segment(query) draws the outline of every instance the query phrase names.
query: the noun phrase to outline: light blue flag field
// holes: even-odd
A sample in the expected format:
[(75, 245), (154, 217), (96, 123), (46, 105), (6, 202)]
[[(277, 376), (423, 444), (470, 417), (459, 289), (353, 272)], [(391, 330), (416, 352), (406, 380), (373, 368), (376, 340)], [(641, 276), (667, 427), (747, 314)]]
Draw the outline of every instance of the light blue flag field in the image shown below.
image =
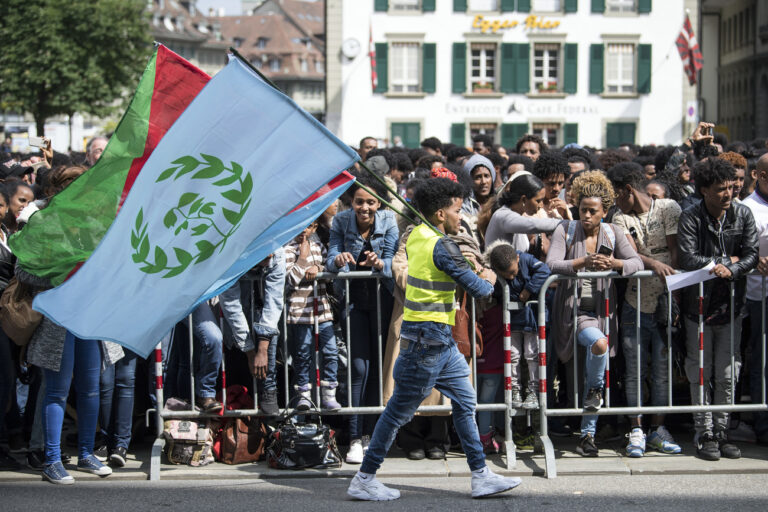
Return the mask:
[(269, 85), (238, 59), (232, 59), (222, 71), (215, 75), (172, 126), (146, 162), (113, 224), (89, 259), (67, 282), (34, 298), (33, 307), (80, 338), (114, 341), (145, 357), (174, 324), (190, 313), (196, 305), (232, 285), (241, 275), (300, 232), (353, 182), (349, 179), (336, 180), (333, 187), (325, 186), (360, 157), (284, 94)]

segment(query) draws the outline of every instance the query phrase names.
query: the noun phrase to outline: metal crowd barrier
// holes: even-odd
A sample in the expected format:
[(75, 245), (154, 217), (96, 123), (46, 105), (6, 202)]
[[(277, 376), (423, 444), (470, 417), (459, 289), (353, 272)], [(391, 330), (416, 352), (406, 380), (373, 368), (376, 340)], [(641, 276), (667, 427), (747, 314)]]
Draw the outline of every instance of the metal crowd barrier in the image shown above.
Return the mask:
[[(164, 421), (168, 419), (229, 418), (251, 416), (265, 416), (258, 410), (257, 381), (253, 378), (252, 389), (254, 409), (227, 410), (225, 357), (222, 357), (222, 400), (224, 409), (222, 413), (204, 413), (194, 409), (195, 378), (194, 373), (194, 336), (192, 326), (192, 314), (187, 318), (189, 334), (189, 362), (190, 368), (191, 410), (171, 411), (164, 409), (163, 369), (163, 357), (161, 343), (155, 348), (155, 389), (157, 408), (147, 412), (155, 412), (155, 423), (157, 436), (151, 451), (150, 480), (159, 480), (162, 449), (165, 442), (162, 436)], [(321, 411), (327, 415), (380, 414), (384, 411), (382, 362), (384, 355), (383, 348), (380, 275), (369, 272), (319, 273), (314, 283), (314, 309), (317, 314), (317, 282), (321, 280), (330, 283), (335, 280), (343, 280), (345, 293), (344, 314), (345, 341), (347, 352), (347, 367), (346, 378), (347, 404), (351, 404), (351, 362), (353, 347), (350, 321), (349, 282), (355, 279), (376, 279), (378, 335), (377, 339), (378, 355), (377, 359), (379, 380), (378, 385), (379, 405), (355, 407), (347, 406), (338, 411)], [(515, 446), (512, 434), (512, 416), (528, 414), (529, 424), (531, 411), (522, 412), (513, 408), (511, 404), (511, 343), (508, 311), (506, 298), (503, 307), (504, 334), (504, 374), (505, 390), (503, 403), (477, 404), (477, 411), (503, 411), (505, 415), (505, 444), (507, 469), (513, 469), (516, 464)], [(287, 361), (289, 353), (288, 346), (286, 305), (284, 305), (281, 331), (279, 341), (285, 362), (283, 366), (284, 399), (286, 404), (290, 404), (290, 385)], [(314, 393), (315, 404), (320, 404), (320, 372), (318, 348), (319, 322), (315, 313), (314, 337), (315, 344), (314, 361), (315, 370)], [(246, 279), (250, 281), (250, 329), (255, 318), (254, 301), (254, 286), (262, 286), (262, 279), (246, 274)], [(476, 345), (476, 330), (471, 328), (471, 357), (473, 385), (477, 390)], [(418, 413), (445, 413), (453, 411), (451, 405), (422, 406), (417, 409)], [(472, 326), (476, 321), (474, 298), (471, 303), (471, 314)], [(508, 288), (504, 283), (504, 296), (509, 297)]]
[[(605, 377), (605, 404), (599, 411), (586, 413), (579, 406), (579, 373), (578, 359), (579, 346), (577, 338), (578, 287), (574, 287), (573, 371), (573, 408), (547, 409), (547, 340), (545, 296), (550, 285), (558, 281), (573, 281), (587, 279), (635, 279), (637, 283), (636, 344), (637, 370), (637, 403), (642, 404), (642, 381), (644, 377), (642, 362), (640, 309), (641, 283), (644, 279), (657, 278), (656, 274), (650, 271), (641, 271), (626, 277), (615, 272), (580, 272), (574, 276), (552, 275), (546, 280), (540, 291), (538, 299), (539, 355), (539, 393), (541, 428), (540, 439), (545, 457), (545, 473), (547, 478), (555, 478), (557, 474), (554, 448), (548, 433), (547, 418), (559, 416), (606, 415), (624, 415), (717, 412), (743, 412), (768, 411), (766, 400), (766, 331), (765, 326), (766, 304), (766, 277), (762, 279), (761, 309), (762, 321), (761, 333), (762, 337), (762, 390), (760, 403), (751, 396), (752, 404), (736, 404), (736, 388), (734, 322), (736, 318), (734, 310), (735, 282), (730, 282), (730, 361), (732, 394), (730, 404), (690, 405), (674, 405), (672, 394), (672, 292), (668, 292), (667, 331), (667, 369), (668, 385), (667, 396), (668, 406), (611, 407), (610, 384), (610, 342)], [(703, 283), (698, 283), (699, 293), (698, 303), (699, 371), (699, 402), (703, 402), (705, 384), (704, 377), (704, 334)], [(609, 286), (605, 286), (602, 299), (607, 318), (612, 308), (609, 298)], [(617, 336), (605, 330), (606, 337)]]

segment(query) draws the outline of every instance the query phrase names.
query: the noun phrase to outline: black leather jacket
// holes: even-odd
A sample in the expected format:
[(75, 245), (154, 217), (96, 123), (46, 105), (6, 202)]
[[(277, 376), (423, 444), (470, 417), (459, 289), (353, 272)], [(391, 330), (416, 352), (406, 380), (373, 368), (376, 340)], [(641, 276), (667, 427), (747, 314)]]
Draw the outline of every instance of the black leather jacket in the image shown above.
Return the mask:
[[(697, 270), (705, 266), (711, 261), (725, 266), (733, 273), (732, 280), (736, 282), (735, 311), (739, 310), (745, 295), (745, 275), (757, 266), (759, 251), (758, 236), (753, 215), (750, 209), (740, 204), (734, 204), (726, 211), (721, 230), (717, 229), (716, 222), (706, 210), (704, 200), (683, 211), (680, 217), (677, 236), (678, 248), (678, 261), (680, 269), (684, 271)], [(690, 286), (683, 289), (683, 313), (689, 316), (698, 316), (698, 286)], [(704, 312), (708, 311), (712, 288), (719, 278), (704, 282)], [(730, 259), (731, 255), (738, 257), (739, 261), (733, 264)]]

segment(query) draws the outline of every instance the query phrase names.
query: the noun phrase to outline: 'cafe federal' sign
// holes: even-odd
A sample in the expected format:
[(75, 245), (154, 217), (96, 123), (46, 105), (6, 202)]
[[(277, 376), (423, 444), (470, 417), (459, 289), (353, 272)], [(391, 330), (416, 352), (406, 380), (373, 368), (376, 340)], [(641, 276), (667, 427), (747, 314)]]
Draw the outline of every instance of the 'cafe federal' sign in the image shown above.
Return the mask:
[(547, 21), (540, 17), (533, 15), (529, 15), (523, 20), (522, 24), (517, 20), (503, 20), (499, 19), (493, 20), (487, 20), (481, 15), (476, 15), (472, 24), (472, 28), (479, 28), (482, 33), (486, 33), (490, 30), (494, 33), (501, 29), (515, 28), (522, 25), (524, 29), (554, 29), (560, 25), (560, 21)]

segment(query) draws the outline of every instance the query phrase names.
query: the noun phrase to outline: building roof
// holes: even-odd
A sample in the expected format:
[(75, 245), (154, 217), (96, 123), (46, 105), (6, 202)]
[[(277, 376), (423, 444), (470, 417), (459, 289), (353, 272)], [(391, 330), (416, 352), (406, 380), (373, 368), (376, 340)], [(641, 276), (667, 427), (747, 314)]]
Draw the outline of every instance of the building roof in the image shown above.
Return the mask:
[(195, 6), (196, 2), (192, 1), (162, 0), (153, 0), (149, 10), (152, 15), (151, 28), (154, 38), (163, 41), (168, 40), (183, 41), (195, 43), (204, 43), (207, 48), (226, 48), (226, 43), (221, 40), (219, 25), (215, 19), (204, 16)]

